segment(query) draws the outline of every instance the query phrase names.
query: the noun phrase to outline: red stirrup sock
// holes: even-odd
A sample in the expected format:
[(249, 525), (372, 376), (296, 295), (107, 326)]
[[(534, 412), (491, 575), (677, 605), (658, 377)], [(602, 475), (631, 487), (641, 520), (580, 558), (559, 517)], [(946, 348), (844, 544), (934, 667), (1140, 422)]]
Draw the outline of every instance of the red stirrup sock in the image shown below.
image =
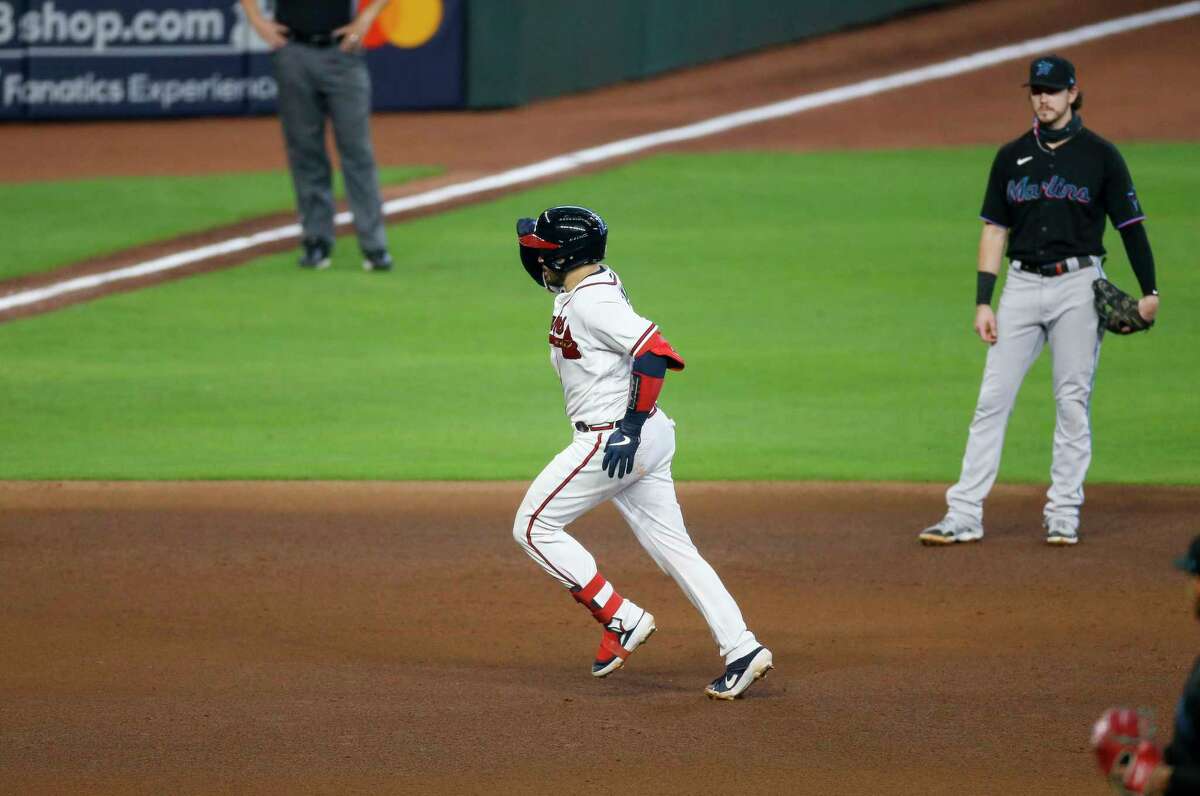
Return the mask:
[(611, 585), (601, 574), (597, 573), (595, 577), (584, 587), (571, 589), (572, 597), (590, 611), (596, 620), (602, 625), (606, 626), (611, 623), (614, 615), (624, 601)]

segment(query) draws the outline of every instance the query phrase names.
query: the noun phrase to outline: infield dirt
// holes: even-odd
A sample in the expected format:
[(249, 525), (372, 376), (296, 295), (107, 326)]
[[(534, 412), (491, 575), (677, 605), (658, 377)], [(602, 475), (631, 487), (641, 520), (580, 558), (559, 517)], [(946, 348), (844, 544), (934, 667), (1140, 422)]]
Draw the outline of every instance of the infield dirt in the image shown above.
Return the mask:
[[(1081, 545), (1053, 550), (1040, 541), (1040, 488), (1000, 486), (988, 504), (988, 537), (979, 545), (927, 550), (914, 537), (942, 512), (942, 484), (683, 484), (680, 498), (693, 535), (776, 657), (777, 670), (738, 704), (709, 703), (700, 692), (722, 666), (700, 617), (643, 553), (614, 511), (604, 507), (573, 526), (620, 590), (655, 611), (660, 630), (623, 670), (601, 682), (587, 674), (598, 633), (590, 618), (519, 551), (509, 532), (523, 484), (177, 483), (0, 483), (0, 793), (459, 793), (597, 791), (636, 793), (1099, 793), (1105, 790), (1086, 747), (1090, 723), (1106, 706), (1121, 704), (1155, 708), (1163, 741), (1198, 639), (1182, 577), (1168, 566), (1199, 527), (1200, 489), (1090, 487)], [(446, 165), (449, 179), (469, 178), (550, 155), (1163, 4), (1159, 3), (998, 0), (955, 7), (632, 85), (496, 113), (381, 115), (374, 131), (382, 162)], [(1001, 143), (1024, 124), (1018, 63), (866, 100), (688, 145), (692, 148), (837, 148)], [(4, 180), (282, 168), (282, 149), (275, 119), (5, 126)], [(1088, 124), (1113, 139), (1193, 139), (1200, 126), (1200, 101), (1163, 76), (1195, 74), (1195, 18), (1071, 49), (1086, 90)], [(228, 233), (220, 230), (70, 267), (69, 273), (94, 271)], [(63, 274), (0, 285), (0, 292)]]
[(1089, 723), (1113, 703), (1153, 707), (1164, 726), (1197, 646), (1184, 577), (1169, 568), (1193, 530), (1200, 492), (1193, 489), (1090, 489), (1081, 544), (1053, 549), (1041, 542), (1039, 489), (1001, 487), (989, 503), (988, 536), (977, 545), (932, 549), (919, 546), (915, 533), (941, 510), (941, 486), (892, 484), (683, 484), (679, 492), (693, 537), (734, 593), (754, 631), (775, 651), (777, 669), (738, 703), (710, 703), (701, 688), (723, 668), (704, 623), (671, 580), (655, 568), (613, 510), (604, 507), (572, 526), (620, 591), (654, 610), (660, 631), (621, 671), (599, 682), (588, 671), (599, 633), (592, 619), (518, 550), (510, 531), (523, 483), (0, 484), (0, 705), (0, 790), (10, 793), (520, 793), (618, 789), (630, 793), (1102, 793), (1088, 746)]

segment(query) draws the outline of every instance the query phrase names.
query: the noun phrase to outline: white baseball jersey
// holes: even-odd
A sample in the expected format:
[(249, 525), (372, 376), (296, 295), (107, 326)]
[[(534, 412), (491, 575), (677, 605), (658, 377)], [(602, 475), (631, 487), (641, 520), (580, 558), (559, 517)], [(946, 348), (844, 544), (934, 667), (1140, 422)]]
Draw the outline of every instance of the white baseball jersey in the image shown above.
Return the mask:
[(594, 425), (620, 420), (626, 413), (633, 355), (652, 337), (658, 326), (635, 312), (616, 273), (603, 265), (600, 271), (582, 280), (571, 292), (556, 295), (549, 336), (551, 361), (561, 381), (567, 415), (571, 421)]

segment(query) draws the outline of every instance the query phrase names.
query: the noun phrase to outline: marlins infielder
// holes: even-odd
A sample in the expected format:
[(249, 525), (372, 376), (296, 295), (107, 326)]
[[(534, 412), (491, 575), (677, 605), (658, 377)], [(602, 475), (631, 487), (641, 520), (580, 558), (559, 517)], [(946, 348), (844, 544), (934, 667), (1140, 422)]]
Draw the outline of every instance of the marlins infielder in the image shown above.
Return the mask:
[(725, 671), (704, 689), (710, 698), (735, 699), (772, 667), (772, 655), (747, 627), (736, 602), (689, 538), (676, 497), (671, 468), (675, 447), (674, 423), (656, 404), (667, 370), (683, 370), (684, 362), (652, 322), (636, 314), (617, 275), (601, 262), (606, 250), (607, 226), (597, 214), (583, 207), (560, 206), (516, 222), (521, 261), (534, 281), (556, 295), (549, 333), (550, 359), (561, 381), (567, 413), (574, 430), (574, 440), (552, 460), (530, 486), (517, 513), (513, 530), (516, 541), (539, 566), (565, 586), (602, 626), (602, 636), (591, 674), (603, 678), (622, 666), (629, 655), (656, 630), (654, 615), (621, 595), (599, 571), (593, 556), (563, 528), (592, 508), (611, 499), (647, 552), (677, 583), (706, 620), (726, 662)]
[[(1102, 269), (1105, 252), (1102, 243), (1106, 215), (1118, 230), (1144, 296), (1132, 308), (1129, 323), (1108, 326), (1121, 333), (1150, 325), (1159, 311), (1153, 257), (1142, 221), (1146, 218), (1125, 163), (1115, 146), (1085, 127), (1078, 113), (1082, 101), (1071, 62), (1049, 55), (1031, 62), (1028, 86), (1034, 118), (1032, 129), (999, 149), (992, 167), (981, 213), (984, 224), (979, 250), (975, 330), (990, 347), (958, 482), (947, 491), (948, 512), (940, 522), (918, 535), (923, 544), (946, 544), (977, 541), (983, 537), (983, 502), (997, 476), (1005, 430), (1021, 381), (1046, 342), (1051, 347), (1057, 413), (1050, 486), (1043, 514), (1047, 542), (1056, 545), (1076, 544), (1085, 475), (1091, 459), (1090, 398), (1103, 334), (1097, 313), (1098, 295), (1107, 288)], [(991, 309), (991, 298), (1006, 244), (1010, 265), (997, 316)]]

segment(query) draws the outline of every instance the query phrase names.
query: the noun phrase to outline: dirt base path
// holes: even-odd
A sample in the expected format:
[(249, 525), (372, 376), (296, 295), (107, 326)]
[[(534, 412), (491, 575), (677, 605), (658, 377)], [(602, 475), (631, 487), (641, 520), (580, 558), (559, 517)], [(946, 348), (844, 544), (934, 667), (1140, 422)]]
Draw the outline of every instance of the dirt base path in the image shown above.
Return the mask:
[[(986, 0), (914, 15), (883, 26), (859, 29), (675, 73), (655, 80), (614, 86), (516, 109), (487, 112), (448, 112), (377, 115), (372, 125), (380, 163), (435, 165), (448, 169), (438, 184), (470, 179), (580, 149), (802, 94), (847, 84), (1042, 35), (1164, 5), (1161, 0), (1105, 0), (1081, 4), (1067, 0)], [(877, 148), (1001, 142), (1015, 136), (1027, 119), (1021, 94), (1024, 64), (1016, 63), (840, 105), (674, 147), (691, 150)], [(111, 175), (216, 173), (285, 168), (277, 119), (270, 118), (78, 123), (10, 124), (0, 128), (7, 146), (0, 147), (0, 182)], [(1087, 124), (1114, 140), (1194, 140), (1200, 127), (1200, 97), (1185, 89), (1196, 72), (1193, 43), (1200, 35), (1200, 18), (1128, 33), (1063, 52), (1076, 60), (1087, 97)], [(0, 295), (136, 263), (183, 249), (291, 222), (290, 213), (205, 232), (88, 260), (56, 271), (0, 283)], [(176, 271), (89, 290), (0, 314), (1, 321), (198, 272), (236, 265), (263, 253), (295, 247), (294, 240), (207, 261)], [(415, 193), (435, 183), (421, 182), (392, 191), (393, 197)]]
[(660, 633), (612, 678), (597, 682), (587, 672), (598, 634), (592, 620), (516, 548), (508, 529), (524, 485), (267, 483), (263, 484), (0, 484), (0, 790), (11, 793), (541, 793), (617, 789), (631, 793), (1100, 793), (1103, 789), (1087, 747), (1090, 722), (1108, 705), (1151, 706), (1168, 733), (1173, 703), (1198, 646), (1183, 578), (1169, 568), (1196, 528), (1200, 489), (1091, 487), (1081, 545), (1052, 549), (1040, 542), (1040, 488), (1000, 488), (989, 505), (988, 536), (980, 545), (922, 549), (914, 534), (940, 513), (942, 486), (683, 484), (680, 496), (695, 539), (737, 597), (752, 626), (775, 653), (778, 669), (738, 704), (709, 703), (700, 690), (722, 668), (704, 624), (671, 580), (656, 569), (612, 510), (596, 511), (574, 527), (620, 590), (655, 610)]

